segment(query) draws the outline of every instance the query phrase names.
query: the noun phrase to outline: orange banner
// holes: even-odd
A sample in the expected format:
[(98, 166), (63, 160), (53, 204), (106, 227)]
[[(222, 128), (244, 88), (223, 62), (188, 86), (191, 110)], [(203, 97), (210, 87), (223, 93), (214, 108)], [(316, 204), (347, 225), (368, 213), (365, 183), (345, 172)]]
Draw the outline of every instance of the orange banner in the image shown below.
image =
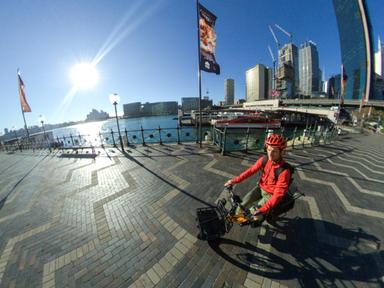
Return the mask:
[(26, 100), (25, 90), (25, 86), (23, 81), (22, 80), (20, 76), (20, 74), (18, 71), (19, 92), (19, 95), (21, 107), (23, 112), (31, 112), (31, 109), (29, 105)]

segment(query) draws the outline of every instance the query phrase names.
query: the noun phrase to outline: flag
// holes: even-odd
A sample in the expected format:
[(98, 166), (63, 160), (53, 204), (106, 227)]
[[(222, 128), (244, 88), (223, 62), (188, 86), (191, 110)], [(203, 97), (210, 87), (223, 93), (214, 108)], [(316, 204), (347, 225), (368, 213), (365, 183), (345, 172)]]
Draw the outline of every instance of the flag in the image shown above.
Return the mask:
[(279, 91), (274, 89), (273, 89), (271, 93), (271, 96), (274, 97), (279, 97)]
[(21, 107), (23, 112), (31, 112), (31, 109), (29, 105), (26, 100), (25, 91), (25, 86), (23, 81), (21, 78), (19, 70), (18, 73), (18, 77), (19, 91), (19, 95)]
[(214, 28), (217, 17), (200, 4), (199, 5), (199, 39), (200, 58), (199, 61), (201, 70), (212, 73), (220, 74), (220, 67), (217, 63), (215, 58), (216, 40), (216, 34)]

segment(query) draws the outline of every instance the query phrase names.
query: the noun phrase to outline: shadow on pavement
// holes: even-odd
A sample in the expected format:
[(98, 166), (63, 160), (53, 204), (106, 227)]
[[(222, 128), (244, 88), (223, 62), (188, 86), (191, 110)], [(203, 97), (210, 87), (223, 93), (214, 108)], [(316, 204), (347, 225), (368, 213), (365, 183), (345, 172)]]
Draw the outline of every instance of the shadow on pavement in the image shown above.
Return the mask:
[[(270, 252), (260, 248), (248, 242), (242, 243), (228, 239), (220, 239), (214, 242), (209, 242), (209, 246), (221, 257), (232, 264), (248, 272), (272, 279), (281, 280), (297, 280), (302, 287), (332, 287), (342, 284), (337, 280), (346, 281), (359, 281), (358, 285), (382, 287), (384, 267), (384, 251), (380, 250), (380, 242), (378, 238), (365, 232), (361, 229), (351, 230), (329, 222), (305, 218), (303, 219), (282, 219), (273, 227), (267, 227), (270, 233), (286, 235), (283, 237), (272, 237), (271, 243), (266, 243), (265, 236), (259, 237), (259, 242), (270, 244), (273, 248)], [(322, 225), (325, 231), (323, 236), (332, 238), (336, 242), (326, 241), (320, 242), (316, 234), (315, 225)], [(250, 242), (255, 243), (255, 239)]]
[(7, 197), (5, 197), (1, 200), (0, 201), (0, 210), (1, 210), (5, 203), (7, 199)]
[(163, 157), (165, 156), (176, 157), (176, 158), (180, 156), (202, 156), (207, 153), (201, 153), (195, 152), (196, 148), (190, 147), (184, 145), (183, 149), (185, 152), (183, 153), (182, 151), (180, 154), (174, 155), (171, 154), (163, 151), (164, 150), (167, 150), (171, 152), (175, 151), (166, 147), (166, 144), (162, 144), (161, 147), (163, 147), (163, 150), (157, 148), (154, 146), (149, 146), (147, 147), (153, 150), (165, 154), (163, 155), (159, 155), (154, 157)]
[[(314, 155), (318, 157), (311, 160), (301, 162), (297, 165), (294, 166), (297, 167), (301, 167), (315, 163), (324, 161), (324, 160), (333, 158), (342, 154), (347, 153), (344, 151), (338, 152), (336, 154), (322, 157), (323, 156), (316, 155)], [(294, 160), (294, 162), (297, 162), (297, 158), (296, 160), (295, 157), (296, 154), (292, 152), (294, 151), (290, 151), (290, 155), (288, 156), (284, 156), (284, 159), (288, 162), (290, 162), (290, 160)], [(309, 155), (301, 155), (303, 156), (307, 158), (309, 157)], [(299, 156), (302, 154), (297, 153), (298, 157)], [(296, 151), (299, 152), (300, 152), (300, 150)]]
[[(304, 164), (302, 166), (301, 164), (294, 167), (301, 167), (301, 169), (306, 171), (310, 171), (319, 175), (322, 174), (330, 175), (336, 179), (337, 178), (344, 178), (347, 176), (339, 174), (335, 174), (334, 171), (328, 171), (313, 169), (308, 168), (310, 167), (303, 168)], [(381, 179), (368, 179), (361, 177), (354, 176), (348, 175), (349, 178), (360, 181), (363, 183), (381, 183), (382, 186), (382, 184)], [(306, 162), (305, 165), (308, 165)]]
[[(266, 153), (262, 150), (251, 150), (247, 152), (243, 151), (240, 151), (226, 152), (226, 156), (227, 156), (244, 160), (253, 161), (255, 161), (262, 155)], [(321, 145), (320, 146), (306, 147), (309, 151), (313, 148), (325, 148), (328, 150), (335, 150), (337, 154), (321, 158), (310, 163), (321, 161), (325, 159), (334, 157), (342, 154), (351, 152), (355, 150), (353, 147), (353, 149), (349, 148), (343, 148), (331, 146), (327, 146)], [(287, 151), (294, 155), (294, 154), (303, 150), (304, 149), (294, 149)]]
[(6, 192), (4, 196), (0, 195), (0, 196), (4, 198), (0, 199), (0, 210), (2, 209), (9, 196), (11, 195), (16, 188), (31, 172), (44, 160), (50, 155), (48, 154), (47, 154), (38, 161), (20, 178), (8, 192)]
[(181, 193), (201, 203), (210, 207), (213, 207), (213, 205), (195, 196), (183, 189), (181, 189), (177, 186), (166, 179), (160, 175), (150, 169), (143, 164), (127, 153), (123, 151), (122, 153), (123, 153), (126, 158), (132, 161), (162, 181), (166, 183), (173, 188), (178, 190)]

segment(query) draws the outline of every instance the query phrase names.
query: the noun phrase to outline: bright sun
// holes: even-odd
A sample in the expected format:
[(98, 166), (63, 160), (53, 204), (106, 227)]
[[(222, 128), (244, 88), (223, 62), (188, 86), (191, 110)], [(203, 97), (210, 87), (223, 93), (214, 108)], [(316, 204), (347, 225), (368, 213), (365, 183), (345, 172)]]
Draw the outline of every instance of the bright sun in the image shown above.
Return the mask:
[(88, 63), (82, 62), (84, 63), (79, 63), (74, 66), (71, 70), (70, 75), (73, 83), (76, 88), (81, 89), (87, 89), (92, 87), (95, 86), (98, 81), (99, 77), (98, 73), (94, 64)]

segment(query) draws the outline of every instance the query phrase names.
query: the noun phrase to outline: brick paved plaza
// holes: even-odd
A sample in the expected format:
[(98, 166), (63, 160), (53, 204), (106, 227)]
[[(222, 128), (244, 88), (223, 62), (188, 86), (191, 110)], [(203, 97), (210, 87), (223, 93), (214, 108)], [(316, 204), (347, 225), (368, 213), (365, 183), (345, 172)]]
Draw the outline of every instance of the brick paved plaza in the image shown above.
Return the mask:
[[(224, 156), (218, 153), (215, 147), (205, 144), (201, 150), (196, 144), (139, 146), (130, 148), (125, 155), (114, 148), (97, 149), (98, 157), (87, 157), (91, 151), (81, 151), (77, 154), (48, 153), (48, 151), (18, 151), (12, 154), (0, 153), (0, 287), (384, 287), (384, 252), (380, 245), (384, 238), (384, 160), (383, 136), (350, 134), (329, 145), (287, 150), (286, 159), (296, 166), (295, 183), (306, 196), (296, 202), (295, 208), (282, 217), (275, 225), (265, 223), (258, 228), (236, 226), (218, 242), (210, 243), (196, 239), (195, 209), (215, 203), (223, 192), (223, 183), (249, 166), (259, 157), (260, 153), (234, 153)], [(235, 188), (238, 194), (243, 195), (254, 185), (257, 178), (253, 177)]]

